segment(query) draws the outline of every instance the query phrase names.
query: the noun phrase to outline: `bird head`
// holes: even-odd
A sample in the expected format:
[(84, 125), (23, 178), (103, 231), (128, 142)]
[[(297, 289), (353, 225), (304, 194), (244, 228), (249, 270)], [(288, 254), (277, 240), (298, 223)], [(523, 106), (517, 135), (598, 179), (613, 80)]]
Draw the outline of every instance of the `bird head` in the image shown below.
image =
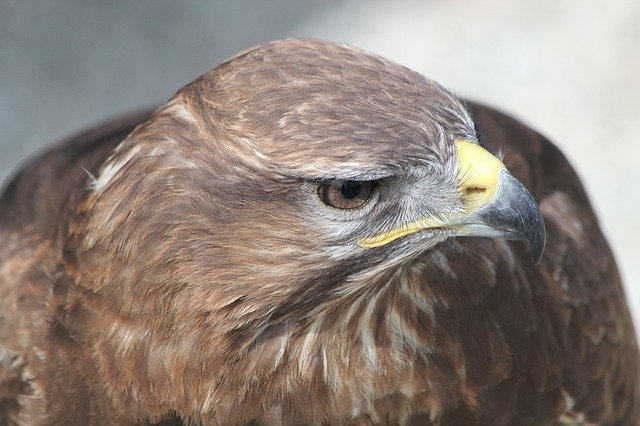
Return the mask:
[(528, 240), (534, 260), (540, 259), (544, 243), (544, 223), (533, 197), (507, 170), (499, 158), (478, 144), (472, 120), (462, 103), (447, 90), (421, 75), (382, 58), (344, 45), (308, 40), (288, 40), (263, 45), (236, 56), (182, 89), (118, 147), (91, 187), (78, 240), (79, 283), (101, 299), (100, 313), (110, 312), (119, 318), (143, 317), (146, 328), (177, 332), (202, 358), (202, 345), (229, 347), (232, 332), (255, 336), (273, 325), (304, 320), (322, 313), (328, 306), (353, 298), (386, 281), (400, 265), (425, 256), (446, 240), (476, 237)]

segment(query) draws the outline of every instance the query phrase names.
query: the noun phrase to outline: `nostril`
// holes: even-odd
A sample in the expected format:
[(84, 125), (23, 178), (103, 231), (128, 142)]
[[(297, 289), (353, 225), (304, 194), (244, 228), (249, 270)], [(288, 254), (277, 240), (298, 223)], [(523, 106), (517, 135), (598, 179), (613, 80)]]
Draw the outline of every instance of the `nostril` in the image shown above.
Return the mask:
[(474, 195), (479, 195), (484, 194), (487, 190), (486, 188), (482, 187), (470, 187), (465, 190), (465, 194), (473, 196)]

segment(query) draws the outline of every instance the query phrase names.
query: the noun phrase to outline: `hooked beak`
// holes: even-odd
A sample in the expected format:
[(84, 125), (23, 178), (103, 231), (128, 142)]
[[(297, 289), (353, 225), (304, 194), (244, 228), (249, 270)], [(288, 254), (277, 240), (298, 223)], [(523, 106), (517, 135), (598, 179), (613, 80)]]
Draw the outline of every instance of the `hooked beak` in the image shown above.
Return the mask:
[(527, 191), (521, 183), (505, 170), (500, 171), (497, 191), (491, 201), (477, 209), (458, 224), (451, 225), (459, 230), (461, 236), (500, 238), (515, 240), (524, 240), (528, 242), (532, 257), (535, 263), (540, 262), (545, 244), (546, 234), (544, 221), (537, 205), (531, 194)]
[(545, 245), (546, 234), (544, 221), (537, 204), (532, 196), (519, 181), (512, 176), (501, 161), (483, 148), (466, 140), (461, 140), (456, 143), (458, 164), (458, 182), (465, 206), (463, 212), (451, 214), (444, 214), (439, 218), (429, 218), (406, 224), (397, 229), (361, 239), (359, 245), (365, 248), (379, 247), (405, 235), (431, 228), (454, 230), (456, 236), (499, 238), (527, 241), (535, 264), (540, 261)]

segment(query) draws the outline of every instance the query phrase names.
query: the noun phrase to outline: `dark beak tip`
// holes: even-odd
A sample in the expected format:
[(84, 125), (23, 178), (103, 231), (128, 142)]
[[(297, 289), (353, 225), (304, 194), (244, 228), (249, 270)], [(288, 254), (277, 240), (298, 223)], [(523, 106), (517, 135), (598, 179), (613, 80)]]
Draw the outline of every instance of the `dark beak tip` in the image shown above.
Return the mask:
[(544, 253), (545, 243), (544, 239), (543, 241), (535, 245), (530, 245), (531, 254), (533, 263), (536, 265), (540, 264), (540, 262)]
[(529, 225), (529, 229), (525, 233), (525, 238), (529, 246), (533, 263), (537, 265), (539, 264), (543, 256), (546, 244), (546, 229), (544, 220), (538, 209), (536, 207), (537, 213), (534, 221)]
[(516, 179), (505, 170), (502, 174), (499, 188), (494, 201), (486, 206), (485, 210), (479, 213), (481, 218), (485, 224), (496, 229), (503, 230), (509, 234), (512, 239), (525, 240), (528, 244), (533, 263), (537, 265), (541, 261), (546, 242), (546, 229), (545, 222), (537, 202), (529, 191)]

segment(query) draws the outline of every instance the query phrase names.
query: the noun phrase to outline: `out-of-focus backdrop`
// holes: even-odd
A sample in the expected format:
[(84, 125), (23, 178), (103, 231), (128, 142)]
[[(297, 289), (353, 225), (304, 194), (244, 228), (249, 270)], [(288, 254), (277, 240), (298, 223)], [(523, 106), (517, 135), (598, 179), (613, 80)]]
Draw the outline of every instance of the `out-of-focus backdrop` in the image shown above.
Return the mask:
[(640, 1), (634, 0), (587, 2), (580, 0), (513, 1), (509, 0), (321, 1), (300, 0), (226, 1), (114, 0), (110, 1), (60, 0), (53, 2), (16, 0), (0, 0), (0, 179), (4, 180), (29, 156), (53, 142), (109, 117), (162, 102), (180, 87), (233, 54), (264, 41), (289, 37), (314, 37), (350, 43), (402, 63), (442, 83), (460, 95), (490, 104), (514, 115), (551, 138), (562, 148), (582, 177), (620, 263), (637, 324), (640, 317), (640, 165)]

